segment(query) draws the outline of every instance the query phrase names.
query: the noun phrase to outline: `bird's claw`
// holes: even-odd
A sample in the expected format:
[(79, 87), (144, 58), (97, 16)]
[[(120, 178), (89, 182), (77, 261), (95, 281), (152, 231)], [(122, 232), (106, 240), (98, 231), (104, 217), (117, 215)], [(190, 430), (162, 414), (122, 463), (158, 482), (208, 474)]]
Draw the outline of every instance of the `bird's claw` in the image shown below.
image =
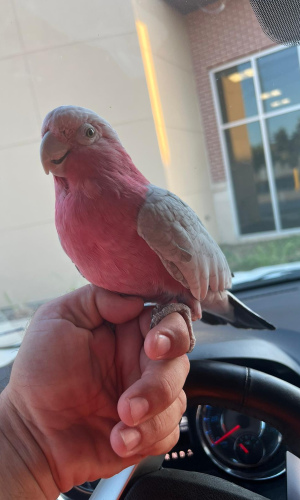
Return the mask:
[(164, 318), (168, 315), (175, 312), (181, 314), (185, 321), (187, 325), (189, 333), (190, 341), (190, 346), (188, 352), (192, 351), (195, 345), (196, 341), (193, 330), (191, 315), (191, 310), (187, 305), (180, 303), (172, 303), (165, 305), (158, 305), (153, 309), (152, 314), (150, 328), (151, 330), (155, 326)]

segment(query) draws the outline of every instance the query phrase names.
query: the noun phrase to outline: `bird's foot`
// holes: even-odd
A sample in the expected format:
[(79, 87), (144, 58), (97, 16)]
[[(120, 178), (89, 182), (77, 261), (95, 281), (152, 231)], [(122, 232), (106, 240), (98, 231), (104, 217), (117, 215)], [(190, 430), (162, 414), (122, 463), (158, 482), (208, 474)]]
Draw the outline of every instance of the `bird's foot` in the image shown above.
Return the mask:
[(158, 305), (153, 309), (152, 314), (150, 329), (157, 325), (160, 321), (168, 315), (172, 313), (177, 312), (182, 315), (187, 325), (189, 333), (190, 339), (190, 347), (188, 353), (192, 351), (195, 345), (196, 340), (193, 331), (191, 312), (190, 308), (186, 305), (181, 303), (173, 303), (166, 305)]

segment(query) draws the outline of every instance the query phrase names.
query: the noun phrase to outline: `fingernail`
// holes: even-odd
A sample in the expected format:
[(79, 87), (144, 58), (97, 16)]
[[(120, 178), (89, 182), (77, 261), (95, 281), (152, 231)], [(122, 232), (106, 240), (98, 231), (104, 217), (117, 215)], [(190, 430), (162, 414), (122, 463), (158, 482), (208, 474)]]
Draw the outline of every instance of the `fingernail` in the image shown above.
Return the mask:
[(127, 451), (131, 451), (132, 450), (139, 444), (141, 440), (141, 436), (140, 432), (136, 429), (132, 428), (126, 428), (128, 429), (121, 430), (120, 433), (122, 439), (127, 450)]
[(171, 342), (170, 338), (164, 335), (160, 334), (159, 334), (157, 338), (157, 348), (158, 354), (160, 357), (166, 354), (171, 348)]
[(149, 410), (149, 405), (148, 401), (144, 398), (140, 397), (134, 397), (136, 398), (129, 399), (131, 414), (133, 421), (134, 425), (138, 424), (140, 420), (144, 417)]

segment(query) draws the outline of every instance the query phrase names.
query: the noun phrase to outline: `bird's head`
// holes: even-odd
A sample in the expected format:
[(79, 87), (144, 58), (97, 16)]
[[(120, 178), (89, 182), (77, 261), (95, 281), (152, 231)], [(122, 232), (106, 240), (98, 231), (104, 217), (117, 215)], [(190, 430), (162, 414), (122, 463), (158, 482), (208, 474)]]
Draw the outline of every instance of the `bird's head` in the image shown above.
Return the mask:
[(54, 176), (61, 177), (67, 176), (68, 167), (71, 159), (92, 151), (105, 150), (113, 144), (120, 145), (119, 139), (117, 134), (107, 122), (92, 111), (81, 107), (71, 106), (61, 106), (48, 113), (44, 120), (42, 128), (42, 140), (40, 149), (41, 161), (47, 176), (51, 171)]

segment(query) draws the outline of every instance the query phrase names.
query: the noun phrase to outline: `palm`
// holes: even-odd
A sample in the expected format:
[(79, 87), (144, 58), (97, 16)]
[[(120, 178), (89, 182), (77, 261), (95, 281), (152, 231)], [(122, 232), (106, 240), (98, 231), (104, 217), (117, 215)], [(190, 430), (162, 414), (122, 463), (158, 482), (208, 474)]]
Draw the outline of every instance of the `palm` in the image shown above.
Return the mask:
[[(28, 404), (22, 405), (23, 401), (30, 402), (31, 414), (24, 415), (27, 419), (37, 422), (42, 433), (46, 436), (49, 448), (45, 452), (52, 455), (58, 468), (71, 463), (75, 471), (77, 459), (84, 451), (89, 469), (89, 480), (98, 478), (99, 465), (101, 462), (102, 477), (106, 475), (102, 464), (107, 463), (111, 476), (111, 462), (115, 463), (115, 473), (133, 462), (122, 458), (115, 454), (111, 447), (109, 437), (112, 429), (120, 419), (116, 409), (119, 398), (126, 388), (138, 379), (147, 365), (147, 360), (142, 347), (144, 341), (139, 323), (139, 317), (126, 324), (117, 326), (115, 336), (107, 325), (102, 325), (93, 332), (62, 320), (61, 333), (58, 343), (56, 319), (53, 330), (55, 338), (51, 339), (51, 335), (44, 336), (39, 332), (32, 331), (21, 348), (26, 350), (26, 342), (35, 342), (36, 350), (34, 359), (26, 357), (29, 367), (23, 361), (21, 366), (15, 367), (24, 372), (17, 376), (23, 383), (13, 388), (19, 393), (16, 399), (19, 410), (27, 412)], [(47, 349), (47, 358), (53, 360), (45, 365), (44, 356), (38, 355)], [(36, 390), (36, 376), (38, 372), (39, 391)], [(46, 328), (52, 332), (52, 325), (48, 323)], [(86, 480), (86, 469), (83, 477), (82, 481)]]

